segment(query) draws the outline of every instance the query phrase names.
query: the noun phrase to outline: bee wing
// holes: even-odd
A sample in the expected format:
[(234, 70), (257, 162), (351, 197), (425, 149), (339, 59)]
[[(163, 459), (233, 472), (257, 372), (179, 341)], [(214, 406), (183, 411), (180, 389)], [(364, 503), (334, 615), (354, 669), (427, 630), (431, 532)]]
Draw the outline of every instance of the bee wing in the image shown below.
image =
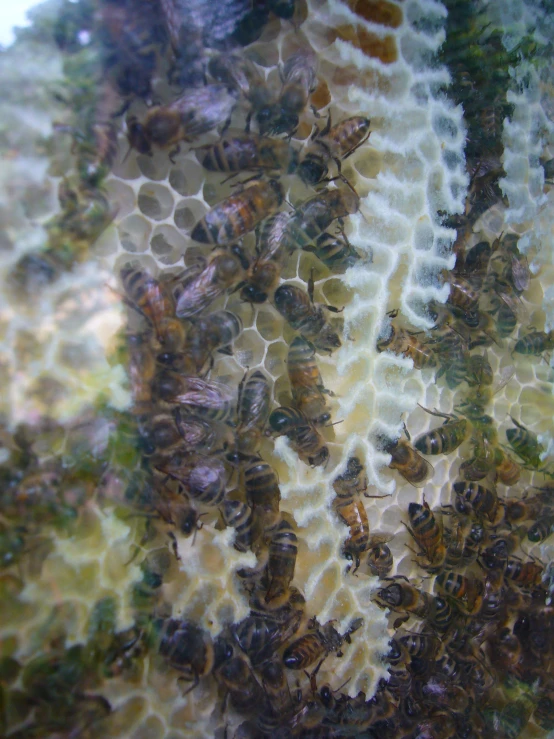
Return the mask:
[(205, 408), (211, 408), (218, 409), (223, 405), (232, 401), (234, 397), (234, 393), (232, 389), (226, 385), (213, 381), (206, 381), (196, 377), (186, 378), (186, 388), (183, 393), (176, 397), (176, 402), (201, 406)]
[(394, 535), (390, 534), (385, 534), (376, 532), (376, 533), (370, 535), (368, 543), (368, 548), (370, 549), (382, 544), (386, 544), (394, 538)]
[(186, 89), (182, 96), (172, 103), (171, 108), (178, 111), (187, 138), (195, 137), (212, 130), (229, 119), (232, 111), (236, 103), (236, 99), (229, 93), (224, 85), (214, 84), (199, 88)]
[(212, 285), (213, 271), (208, 264), (202, 268), (200, 264), (195, 267), (191, 267), (191, 274), (185, 278), (185, 282), (177, 287), (175, 291), (176, 303), (176, 315), (180, 318), (188, 318), (200, 312), (210, 304), (219, 295), (219, 287)]
[(500, 392), (511, 380), (515, 374), (515, 367), (512, 365), (510, 365), (504, 368), (503, 368), (501, 372), (502, 380), (494, 391), (494, 395)]

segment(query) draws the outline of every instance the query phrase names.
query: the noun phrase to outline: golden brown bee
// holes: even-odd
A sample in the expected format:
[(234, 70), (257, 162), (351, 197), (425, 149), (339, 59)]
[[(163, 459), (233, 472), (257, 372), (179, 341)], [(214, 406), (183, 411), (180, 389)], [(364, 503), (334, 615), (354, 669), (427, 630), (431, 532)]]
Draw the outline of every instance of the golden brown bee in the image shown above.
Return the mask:
[(271, 390), (268, 379), (262, 371), (258, 370), (244, 377), (239, 388), (238, 408), (237, 413), (236, 444), (238, 455), (251, 455), (257, 452), (270, 413), (271, 397)]
[(417, 450), (423, 454), (431, 455), (442, 454), (448, 454), (452, 452), (460, 446), (466, 437), (468, 429), (468, 422), (464, 419), (458, 419), (451, 416), (447, 420), (443, 426), (432, 430), (422, 435), (415, 441), (414, 445)]
[(269, 546), (268, 571), (269, 586), (265, 598), (267, 603), (286, 592), (294, 576), (297, 552), (297, 537), (290, 523), (283, 518), (272, 534)]
[(353, 621), (344, 635), (340, 635), (330, 622), (321, 626), (315, 622), (315, 631), (309, 632), (295, 641), (286, 648), (282, 658), (286, 668), (297, 670), (306, 669), (317, 661), (325, 657), (332, 652), (338, 652), (344, 641), (349, 643), (350, 635), (362, 626), (363, 619), (359, 618)]
[(364, 471), (364, 467), (361, 463), (358, 457), (350, 457), (347, 462), (346, 470), (334, 480), (333, 487), (337, 496), (341, 498), (348, 498), (360, 494), (364, 494), (368, 488), (368, 480)]
[(409, 504), (408, 511), (411, 527), (406, 527), (421, 551), (420, 556), (424, 556), (430, 564), (421, 566), (430, 571), (440, 569), (446, 557), (446, 548), (443, 538), (442, 525), (440, 525), (425, 500), (422, 505), (413, 502)]
[(276, 308), (294, 330), (299, 331), (317, 350), (331, 352), (342, 345), (337, 333), (326, 319), (323, 309), (332, 310), (332, 307), (313, 303), (308, 294), (294, 285), (284, 284), (275, 291), (274, 300)]
[(537, 520), (543, 511), (544, 504), (543, 500), (539, 495), (521, 499), (510, 498), (503, 501), (505, 512), (504, 518), (507, 523), (511, 525), (520, 523), (527, 520)]
[(532, 587), (540, 584), (544, 567), (532, 561), (523, 562), (518, 558), (513, 557), (506, 560), (504, 568), (504, 577), (520, 586), (527, 587)]
[(342, 219), (357, 212), (359, 208), (359, 197), (353, 189), (349, 188), (326, 189), (319, 192), (296, 207), (296, 212), (290, 224), (291, 237), (298, 246), (305, 248), (315, 243), (318, 237), (324, 233), (334, 220)]
[(256, 179), (246, 183), (236, 192), (212, 208), (195, 226), (191, 234), (192, 239), (202, 243), (222, 246), (234, 243), (250, 232), (254, 230), (257, 224), (274, 213), (283, 202), (283, 192), (282, 187), (278, 181), (273, 179), (268, 181)]
[(515, 453), (530, 467), (536, 469), (541, 468), (541, 455), (544, 451), (543, 447), (539, 442), (537, 436), (515, 420), (510, 416), (511, 420), (515, 424), (516, 429), (506, 429), (506, 436), (510, 445)]
[(181, 97), (168, 105), (150, 108), (143, 121), (139, 122), (135, 117), (131, 117), (127, 124), (129, 145), (144, 155), (151, 155), (153, 145), (162, 148), (175, 147), (175, 154), (179, 151), (179, 141), (191, 141), (203, 134), (213, 130), (229, 120), (237, 100), (225, 90), (224, 86), (215, 84), (186, 90)]
[(388, 442), (385, 446), (385, 451), (391, 455), (391, 460), (389, 467), (396, 470), (410, 483), (416, 487), (421, 487), (432, 475), (434, 470), (431, 464), (416, 452), (409, 442), (409, 441), (400, 440)]
[(304, 110), (311, 94), (316, 88), (317, 57), (311, 49), (301, 49), (286, 60), (281, 74), (283, 85), (277, 102), (257, 118), (262, 133), (271, 133), (275, 135), (286, 133), (292, 134), (298, 125), (300, 115)]
[(154, 502), (154, 506), (155, 510), (165, 522), (174, 526), (183, 535), (187, 537), (199, 530), (202, 526), (198, 512), (197, 512), (185, 495), (173, 493), (165, 487), (163, 493), (157, 496)]
[(145, 415), (151, 412), (153, 398), (152, 385), (157, 369), (155, 359), (147, 336), (140, 334), (128, 335), (129, 356), (128, 369), (133, 399), (132, 411), (134, 415), (139, 416)]
[(515, 485), (519, 480), (523, 468), (501, 449), (497, 447), (495, 450), (495, 463), (497, 478), (499, 481), (508, 486)]
[(424, 619), (427, 616), (430, 610), (432, 602), (432, 596), (425, 592), (419, 590), (411, 585), (408, 581), (404, 582), (396, 581), (385, 588), (379, 590), (375, 599), (378, 605), (395, 611), (409, 613)]
[(230, 353), (233, 342), (242, 334), (243, 326), (241, 319), (233, 312), (222, 310), (197, 318), (189, 328), (181, 352), (173, 353), (169, 352), (158, 355), (157, 361), (164, 366), (184, 374), (201, 374), (212, 357), (213, 353), (218, 350), (222, 353)]
[(311, 344), (301, 337), (296, 337), (290, 346), (287, 358), (287, 368), (294, 404), (314, 425), (325, 425), (330, 419), (330, 414), (326, 409), (325, 390), (315, 359), (315, 350)]
[(371, 574), (382, 579), (387, 578), (393, 567), (393, 556), (391, 550), (385, 542), (385, 538), (374, 535), (371, 536), (368, 544), (369, 548), (367, 559), (367, 564)]
[(180, 672), (184, 680), (193, 684), (187, 693), (198, 684), (200, 678), (210, 673), (221, 662), (230, 657), (229, 646), (220, 639), (212, 642), (209, 634), (192, 622), (169, 618), (164, 621), (158, 620), (157, 625), (161, 632), (161, 636), (158, 651), (169, 663), (173, 668)]
[(476, 580), (468, 578), (451, 570), (447, 570), (438, 575), (436, 581), (436, 585), (440, 592), (454, 603), (457, 609), (466, 615), (473, 615), (479, 612), (482, 604), (483, 596), (482, 597), (483, 588), (482, 583)]
[(356, 250), (350, 243), (344, 233), (339, 237), (324, 231), (316, 240), (315, 244), (311, 244), (303, 247), (304, 250), (312, 253), (333, 273), (339, 274), (354, 266), (361, 258), (360, 254)]
[(266, 124), (273, 115), (274, 97), (268, 86), (264, 77), (253, 62), (244, 56), (234, 53), (214, 57), (209, 63), (208, 68), (213, 78), (224, 84), (231, 93), (237, 93), (251, 105), (247, 120), (247, 130), (249, 130), (250, 120), (253, 114), (262, 132), (266, 130)]
[(195, 501), (206, 506), (213, 507), (221, 505), (224, 497), (228, 476), (227, 471), (222, 461), (213, 457), (206, 457), (199, 454), (191, 454), (184, 457), (173, 458), (165, 467), (157, 467), (157, 471), (178, 482), (189, 496)]
[(225, 524), (235, 529), (235, 534), (234, 547), (241, 552), (245, 552), (252, 547), (252, 543), (255, 538), (254, 523), (251, 509), (241, 501), (225, 499), (223, 503), (222, 512)]
[(340, 173), (342, 160), (348, 157), (368, 139), (370, 132), (370, 120), (362, 116), (353, 116), (331, 127), (331, 116), (329, 115), (327, 124), (323, 130), (317, 131), (302, 157), (298, 169), (298, 174), (306, 184), (314, 185), (322, 181), (328, 174), (330, 160), (334, 160)]
[(503, 509), (500, 505), (496, 494), (492, 491), (474, 482), (458, 482), (453, 485), (453, 489), (457, 497), (455, 508), (459, 513), (466, 514), (471, 511), (478, 517), (486, 517), (493, 527), (500, 523), (504, 515)]
[(245, 282), (240, 294), (243, 300), (254, 303), (263, 303), (278, 285), (282, 267), (287, 256), (295, 248), (288, 233), (289, 225), (293, 217), (289, 212), (280, 212), (266, 220), (262, 225), (259, 235), (257, 247), (257, 256), (249, 266)]
[(270, 428), (275, 434), (287, 436), (293, 448), (297, 453), (302, 461), (312, 466), (319, 466), (326, 463), (329, 457), (329, 451), (323, 439), (312, 423), (297, 409), (293, 407), (280, 407), (271, 413), (269, 419)]
[(198, 377), (186, 377), (170, 371), (161, 371), (156, 378), (154, 384), (157, 397), (166, 402), (185, 406), (189, 413), (213, 420), (225, 420), (230, 417), (233, 411), (234, 398), (233, 391), (229, 386), (213, 381), (204, 380)]
[(181, 318), (189, 318), (202, 311), (227, 290), (238, 284), (243, 276), (243, 269), (239, 258), (232, 253), (216, 250), (208, 260), (201, 259), (187, 269), (180, 279), (176, 294), (177, 299), (176, 308), (176, 315)]
[(260, 517), (262, 528), (266, 530), (272, 530), (279, 521), (279, 511), (280, 493), (277, 476), (271, 466), (259, 457), (255, 456), (248, 460), (244, 468), (244, 483), (247, 499), (254, 512)]
[(183, 323), (175, 317), (175, 304), (172, 296), (166, 285), (152, 277), (147, 271), (127, 264), (121, 271), (120, 276), (125, 291), (133, 307), (143, 315), (153, 327), (158, 340), (166, 351), (174, 351), (179, 349), (183, 342), (186, 334), (186, 329)]
[(470, 282), (461, 277), (454, 275), (450, 275), (449, 279), (450, 287), (450, 294), (447, 302), (459, 309), (465, 313), (474, 309), (479, 300), (479, 292), (473, 288)]
[(297, 155), (288, 142), (283, 140), (257, 136), (253, 134), (236, 134), (220, 139), (217, 143), (197, 149), (197, 156), (201, 164), (209, 171), (228, 173), (235, 173), (250, 170), (262, 170), (291, 173), (296, 169)]
[(362, 501), (353, 497), (349, 496), (347, 497), (337, 497), (333, 502), (333, 506), (337, 514), (345, 525), (349, 528), (350, 535), (343, 545), (343, 553), (349, 558), (353, 560), (355, 565), (354, 572), (360, 567), (360, 555), (368, 549), (370, 532), (367, 514)]
[(531, 355), (538, 356), (542, 354), (546, 351), (550, 351), (554, 349), (554, 331), (546, 332), (533, 331), (522, 336), (515, 344), (513, 351), (525, 355)]

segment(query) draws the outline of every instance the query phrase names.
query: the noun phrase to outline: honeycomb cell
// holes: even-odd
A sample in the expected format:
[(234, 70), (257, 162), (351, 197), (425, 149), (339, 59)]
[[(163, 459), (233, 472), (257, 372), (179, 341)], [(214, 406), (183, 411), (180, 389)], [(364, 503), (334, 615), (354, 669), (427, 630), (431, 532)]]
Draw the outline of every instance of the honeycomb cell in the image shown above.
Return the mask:
[(197, 194), (201, 189), (204, 176), (202, 168), (193, 160), (189, 159), (177, 166), (173, 166), (169, 172), (169, 183), (175, 192), (184, 197)]
[(136, 198), (134, 190), (128, 185), (120, 180), (113, 178), (109, 178), (106, 183), (106, 192), (118, 220), (120, 220), (132, 213), (136, 207)]
[(181, 259), (185, 252), (187, 243), (183, 236), (173, 227), (169, 225), (161, 225), (154, 228), (150, 241), (150, 245), (153, 255), (159, 259), (163, 264), (168, 265), (174, 264)]
[(151, 184), (143, 184), (139, 191), (137, 200), (139, 209), (143, 214), (156, 221), (165, 220), (172, 214), (174, 203), (170, 190), (166, 186)]
[(288, 351), (288, 346), (282, 341), (275, 341), (268, 346), (265, 359), (264, 365), (269, 374), (273, 377), (276, 377), (284, 373), (286, 366), (286, 358)]
[(144, 253), (148, 248), (152, 226), (144, 217), (138, 214), (132, 214), (123, 220), (118, 226), (119, 237), (121, 245), (125, 251), (133, 253)]
[(272, 342), (276, 340), (280, 337), (282, 330), (282, 322), (279, 316), (277, 316), (276, 312), (265, 308), (261, 308), (257, 310), (256, 325), (257, 330), (263, 339), (268, 342)]
[(166, 180), (170, 166), (170, 161), (167, 152), (163, 151), (155, 151), (152, 156), (139, 155), (137, 158), (137, 164), (142, 175), (150, 180), (155, 181)]

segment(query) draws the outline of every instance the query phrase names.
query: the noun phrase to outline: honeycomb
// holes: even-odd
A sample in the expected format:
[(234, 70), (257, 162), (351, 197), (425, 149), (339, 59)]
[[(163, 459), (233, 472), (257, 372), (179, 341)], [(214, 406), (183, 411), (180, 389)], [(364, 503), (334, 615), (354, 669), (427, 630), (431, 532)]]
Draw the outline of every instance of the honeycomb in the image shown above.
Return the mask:
[[(469, 450), (467, 442), (454, 454), (432, 458), (433, 479), (417, 490), (392, 471), (379, 439), (399, 437), (404, 424), (413, 438), (439, 425), (423, 408), (451, 413), (464, 394), (435, 379), (435, 370), (415, 370), (411, 360), (375, 348), (395, 308), (411, 331), (432, 328), (429, 302), (445, 303), (450, 289), (441, 276), (454, 266), (455, 229), (444, 225), (438, 213), (463, 213), (469, 181), (465, 165), (466, 124), (463, 111), (442, 92), (450, 74), (436, 57), (445, 37), (446, 8), (434, 0), (370, 3), (307, 0), (299, 27), (273, 16), (247, 52), (278, 90), (278, 66), (300, 47), (317, 52), (320, 86), (312, 98), (317, 113), (336, 121), (357, 114), (371, 118), (371, 138), (344, 162), (342, 172), (361, 197), (360, 211), (347, 219), (346, 234), (363, 259), (353, 269), (334, 275), (309, 252), (294, 251), (283, 270), (281, 281), (305, 288), (313, 274), (316, 301), (343, 309), (330, 319), (344, 339), (333, 355), (316, 355), (324, 385), (334, 393), (328, 402), (335, 424), (322, 430), (331, 455), (325, 467), (302, 465), (284, 437), (264, 440), (262, 455), (279, 474), (280, 511), (294, 523), (299, 545), (293, 584), (306, 596), (306, 613), (344, 633), (354, 618), (364, 618), (341, 657), (329, 654), (318, 674), (318, 684), (343, 685), (349, 696), (373, 695), (386, 670), (390, 618), (371, 599), (379, 583), (365, 563), (354, 573), (340, 552), (348, 533), (332, 509), (333, 482), (353, 455), (364, 463), (372, 497), (364, 500), (372, 531), (390, 535), (395, 575), (404, 575), (427, 591), (432, 589), (415, 565), (405, 524), (408, 503), (426, 501), (433, 508), (449, 503), (449, 484)], [(138, 318), (121, 305), (120, 269), (136, 262), (156, 276), (180, 272), (191, 255), (210, 251), (191, 243), (191, 229), (209, 208), (232, 191), (232, 183), (202, 168), (193, 147), (184, 147), (172, 163), (165, 150), (148, 157), (130, 150), (122, 128), (115, 162), (104, 186), (114, 219), (94, 242), (85, 261), (21, 305), (7, 293), (0, 302), (2, 369), (6, 388), (1, 410), (9, 428), (49, 416), (64, 430), (48, 436), (40, 456), (83, 454), (108, 447), (112, 422), (93, 420), (97, 405), (124, 412), (131, 402), (125, 367), (115, 359), (120, 331)], [(26, 555), (21, 578), (6, 579), (2, 654), (20, 660), (33, 658), (45, 643), (84, 644), (95, 604), (104, 597), (116, 601), (117, 630), (131, 628), (136, 601), (132, 597), (151, 563), (161, 561), (164, 578), (157, 598), (174, 618), (193, 619), (214, 637), (250, 612), (236, 573), (257, 563), (253, 553), (233, 549), (234, 532), (212, 514), (192, 538), (175, 534), (175, 552), (163, 526), (152, 534), (143, 520), (120, 505), (122, 481), (109, 479), (88, 501), (70, 536), (46, 525), (50, 545)], [(3, 61), (2, 76), (22, 75), (5, 127), (15, 131), (3, 151), (8, 163), (2, 182), (7, 229), (1, 268), (5, 284), (21, 256), (40, 249), (47, 237), (46, 223), (59, 211), (57, 192), (72, 164), (71, 139), (60, 132), (46, 145), (52, 121), (67, 114), (43, 91), (62, 80), (62, 58), (54, 43), (22, 38)], [(514, 71), (515, 89), (507, 93), (514, 110), (503, 131), (505, 178), (500, 182), (508, 203), (489, 208), (474, 226), (467, 246), (509, 232), (521, 235), (519, 245), (528, 255), (533, 278), (522, 303), (521, 328), (554, 329), (553, 191), (546, 186), (539, 157), (551, 158), (554, 128), (549, 77), (524, 60)], [(209, 737), (241, 722), (231, 709), (221, 716), (215, 681), (206, 680), (185, 696), (172, 669), (148, 658), (134, 679), (111, 678), (103, 689), (112, 713), (93, 726), (91, 736)], [(227, 308), (241, 318), (244, 328), (230, 356), (218, 355), (210, 376), (236, 388), (247, 370), (262, 369), (273, 381), (274, 406), (290, 404), (286, 359), (293, 333), (270, 303), (251, 306), (234, 293), (217, 300), (211, 309)], [(542, 358), (513, 355), (510, 339), (486, 349), (496, 382), (490, 411), (502, 436), (514, 417), (538, 435), (549, 456), (553, 450), (553, 369)], [(552, 39), (548, 17), (539, 4), (487, 2), (490, 20), (506, 29), (504, 42), (508, 50), (537, 26), (540, 40)], [(292, 174), (281, 178), (288, 202), (297, 204), (313, 193)], [(307, 111), (292, 145), (305, 144), (318, 117)], [(539, 550), (542, 562), (552, 561), (552, 544), (547, 541)], [(22, 119), (21, 110), (31, 99), (36, 118)], [(163, 78), (154, 81), (155, 96), (168, 95)], [(32, 54), (35, 62), (29, 71), (17, 62)], [(542, 482), (539, 473), (525, 474), (525, 484)], [(233, 117), (232, 130), (243, 128), (240, 109)], [(143, 117), (147, 107), (138, 102), (129, 112)], [(302, 675), (298, 679), (306, 691), (309, 681)]]

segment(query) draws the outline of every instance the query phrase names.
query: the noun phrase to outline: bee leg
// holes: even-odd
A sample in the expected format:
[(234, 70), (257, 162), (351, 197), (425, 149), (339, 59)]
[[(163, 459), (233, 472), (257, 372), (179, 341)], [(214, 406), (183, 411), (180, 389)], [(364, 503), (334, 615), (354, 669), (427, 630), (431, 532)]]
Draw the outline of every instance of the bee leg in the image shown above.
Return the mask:
[(178, 144), (175, 148), (170, 151), (168, 156), (173, 165), (174, 164), (176, 163), (175, 157), (180, 153), (180, 147)]
[[(189, 693), (197, 687), (199, 683), (199, 676), (197, 672), (195, 672), (192, 686), (188, 688), (188, 689), (181, 693), (182, 697), (186, 696)], [(190, 680), (185, 680), (187, 679), (181, 676), (177, 680), (179, 687), (184, 683), (190, 682)]]
[(246, 133), (250, 133), (251, 125), (251, 121), (253, 113), (253, 112), (254, 111), (250, 110), (247, 115), (246, 120), (245, 131)]
[(317, 683), (316, 678), (320, 668), (323, 663), (325, 659), (324, 657), (318, 664), (314, 670), (310, 673), (304, 671), (310, 682), (310, 687), (314, 696), (317, 694)]
[(310, 107), (315, 118), (319, 119), (322, 117), (321, 115), (313, 104)]
[(169, 538), (172, 540), (172, 544), (171, 544), (175, 557), (177, 561), (181, 561), (181, 558), (178, 551), (178, 543), (174, 533), (170, 531), (168, 534)]

